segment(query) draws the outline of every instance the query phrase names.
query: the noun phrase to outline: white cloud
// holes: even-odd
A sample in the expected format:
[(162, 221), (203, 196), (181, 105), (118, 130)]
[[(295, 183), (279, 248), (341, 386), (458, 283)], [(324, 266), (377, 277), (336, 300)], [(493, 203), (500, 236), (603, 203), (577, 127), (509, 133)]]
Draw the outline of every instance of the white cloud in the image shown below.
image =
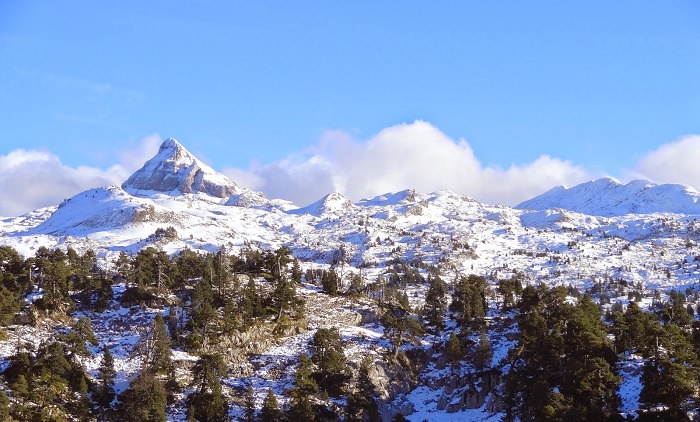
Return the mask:
[(700, 135), (690, 135), (671, 143), (665, 144), (644, 156), (639, 162), (636, 168), (630, 172), (631, 176), (637, 178), (644, 177), (659, 183), (680, 183), (700, 188)]
[(71, 167), (63, 164), (58, 156), (50, 152), (33, 150), (16, 150), (4, 155), (0, 155), (0, 191), (3, 198), (0, 202), (0, 216), (15, 216), (41, 207), (58, 204), (64, 199), (89, 188), (121, 184), (128, 176), (154, 154), (153, 145), (160, 142), (160, 137), (153, 135), (144, 139), (136, 146), (124, 150), (119, 156), (119, 162), (108, 169), (103, 169), (85, 166)]
[[(318, 143), (298, 153), (276, 162), (252, 165), (247, 169), (228, 168), (221, 171), (241, 185), (264, 192), (267, 197), (289, 199), (300, 205), (306, 205), (333, 191), (338, 191), (354, 200), (410, 188), (423, 192), (449, 189), (487, 203), (517, 204), (558, 185), (570, 186), (601, 176), (570, 162), (544, 155), (529, 163), (511, 165), (507, 168), (485, 165), (478, 160), (468, 142), (462, 139), (454, 140), (429, 123), (418, 121), (386, 128), (367, 140), (356, 140), (343, 131), (327, 131)], [(163, 138), (157, 135), (151, 135), (122, 148), (116, 155), (118, 163), (107, 169), (83, 166), (73, 167), (64, 165), (56, 155), (45, 151), (16, 150), (0, 157), (0, 191), (4, 200), (0, 200), (0, 215), (17, 215), (43, 206), (54, 205), (83, 190), (99, 186), (118, 185), (156, 153)], [(625, 178), (645, 177), (660, 183), (682, 183), (700, 187), (700, 136), (692, 135), (662, 146), (643, 157), (634, 169), (624, 172)]]
[(465, 140), (454, 141), (429, 123), (418, 121), (386, 128), (366, 141), (355, 141), (348, 134), (338, 131), (327, 132), (318, 144), (299, 156), (293, 156), (281, 161), (265, 165), (257, 165), (246, 171), (228, 169), (226, 173), (243, 185), (264, 192), (268, 197), (290, 199), (300, 205), (308, 204), (333, 191), (338, 191), (355, 200), (411, 187), (425, 193), (447, 188), (471, 196), (484, 202), (514, 204), (543, 192), (558, 184), (570, 185), (591, 179), (591, 173), (571, 163), (544, 155), (531, 163), (523, 165), (513, 165), (507, 169), (482, 165), (469, 145)]

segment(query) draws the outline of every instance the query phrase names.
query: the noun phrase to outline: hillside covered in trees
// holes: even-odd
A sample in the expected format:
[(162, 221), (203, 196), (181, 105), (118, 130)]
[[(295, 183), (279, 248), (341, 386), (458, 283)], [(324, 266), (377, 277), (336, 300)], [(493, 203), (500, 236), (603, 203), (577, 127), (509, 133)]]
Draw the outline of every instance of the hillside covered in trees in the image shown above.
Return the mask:
[[(204, 255), (186, 250), (172, 257), (148, 247), (133, 257), (121, 253), (110, 272), (99, 267), (93, 252), (41, 248), (34, 257), (23, 258), (11, 247), (0, 247), (2, 270), (1, 318), (4, 356), (0, 413), (7, 420), (109, 420), (140, 421), (181, 419), (202, 421), (249, 420), (375, 420), (411, 416), (410, 398), (424, 389), (440, 387), (443, 395), (436, 406), (455, 416), (468, 407), (503, 420), (685, 420), (694, 415), (700, 374), (700, 321), (696, 320), (698, 292), (672, 290), (667, 299), (655, 298), (649, 307), (631, 293), (628, 305), (601, 306), (595, 292), (529, 283), (517, 276), (491, 283), (485, 277), (473, 274), (451, 279), (443, 267), (395, 260), (376, 282), (365, 285), (356, 280), (341, 284), (337, 268), (304, 270), (288, 249), (264, 250), (251, 246), (234, 255), (223, 251)], [(632, 387), (638, 385), (637, 408), (629, 409), (622, 387)], [(356, 317), (348, 323), (333, 319)]]

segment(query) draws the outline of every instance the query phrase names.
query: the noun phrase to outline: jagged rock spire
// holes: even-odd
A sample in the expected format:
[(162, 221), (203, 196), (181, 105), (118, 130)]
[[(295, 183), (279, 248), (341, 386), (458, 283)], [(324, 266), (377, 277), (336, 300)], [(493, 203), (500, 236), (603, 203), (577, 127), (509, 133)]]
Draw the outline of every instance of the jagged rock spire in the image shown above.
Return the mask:
[(168, 138), (161, 145), (157, 154), (145, 163), (143, 167), (134, 173), (122, 184), (122, 188), (129, 193), (137, 194), (155, 191), (175, 195), (187, 193), (203, 193), (220, 198), (227, 198), (239, 190), (238, 186), (226, 176), (217, 172), (199, 160), (174, 138)]

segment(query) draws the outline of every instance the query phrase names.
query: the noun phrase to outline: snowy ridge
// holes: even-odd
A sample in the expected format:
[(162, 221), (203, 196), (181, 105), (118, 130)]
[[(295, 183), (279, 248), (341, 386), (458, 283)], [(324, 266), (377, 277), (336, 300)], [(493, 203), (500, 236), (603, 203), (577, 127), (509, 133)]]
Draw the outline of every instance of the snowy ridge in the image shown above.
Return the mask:
[(585, 214), (603, 216), (619, 216), (629, 214), (646, 214), (663, 212), (685, 214), (700, 214), (700, 193), (688, 186), (677, 184), (656, 184), (647, 181), (637, 180), (624, 184), (612, 178), (603, 178), (589, 182), (580, 184), (571, 188), (559, 187), (554, 188), (543, 194), (519, 204), (515, 208), (539, 210), (561, 208)]
[(29, 230), (28, 234), (70, 234), (83, 235), (91, 232), (118, 229), (133, 221), (141, 201), (131, 200), (129, 195), (118, 187), (107, 187), (88, 190), (78, 194), (60, 204), (50, 217), (34, 228)]
[(352, 212), (355, 206), (351, 201), (338, 192), (334, 192), (311, 204), (305, 207), (289, 211), (290, 214), (296, 214), (298, 215), (307, 214), (318, 217), (327, 214), (340, 215)]

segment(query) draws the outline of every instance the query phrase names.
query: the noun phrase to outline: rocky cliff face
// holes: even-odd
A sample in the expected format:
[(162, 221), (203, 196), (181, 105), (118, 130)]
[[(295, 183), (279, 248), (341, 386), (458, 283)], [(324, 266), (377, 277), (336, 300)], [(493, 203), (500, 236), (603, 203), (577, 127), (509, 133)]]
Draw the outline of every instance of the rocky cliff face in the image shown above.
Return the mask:
[(169, 138), (163, 142), (156, 156), (145, 163), (143, 167), (130, 176), (122, 185), (123, 189), (132, 194), (137, 195), (154, 192), (176, 195), (187, 193), (202, 193), (219, 198), (227, 198), (234, 194), (239, 192), (240, 188), (232, 181), (197, 159), (175, 139)]

